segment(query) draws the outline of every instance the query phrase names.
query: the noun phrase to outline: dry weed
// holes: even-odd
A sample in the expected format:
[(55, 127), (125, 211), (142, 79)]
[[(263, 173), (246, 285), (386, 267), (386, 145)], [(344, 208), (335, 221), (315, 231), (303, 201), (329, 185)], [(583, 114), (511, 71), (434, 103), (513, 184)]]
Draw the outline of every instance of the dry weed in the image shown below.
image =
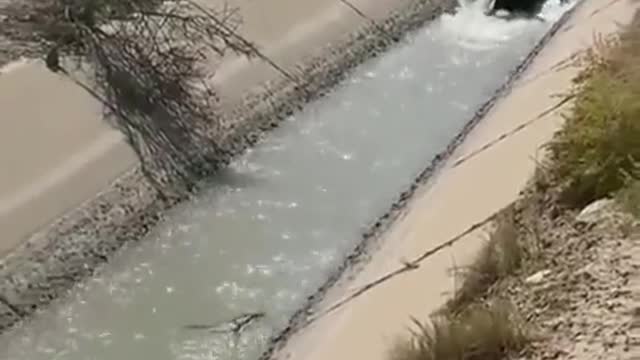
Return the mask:
[(510, 304), (502, 302), (497, 302), (484, 306), (474, 305), (457, 315), (442, 315), (434, 317), (430, 323), (422, 323), (414, 320), (415, 330), (411, 330), (411, 338), (397, 343), (390, 353), (390, 360), (497, 360), (503, 358), (506, 354), (520, 351), (529, 343), (529, 337), (522, 320), (518, 318)]

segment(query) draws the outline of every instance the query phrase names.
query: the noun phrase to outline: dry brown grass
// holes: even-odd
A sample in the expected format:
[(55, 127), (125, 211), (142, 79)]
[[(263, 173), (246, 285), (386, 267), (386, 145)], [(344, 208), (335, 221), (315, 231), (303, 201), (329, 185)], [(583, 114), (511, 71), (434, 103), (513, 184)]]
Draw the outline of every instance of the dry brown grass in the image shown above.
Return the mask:
[(471, 265), (465, 269), (458, 275), (461, 280), (461, 286), (457, 289), (452, 299), (447, 302), (445, 311), (455, 314), (460, 313), (470, 304), (482, 297), (492, 285), (505, 276), (513, 274), (520, 266), (525, 255), (525, 249), (519, 240), (518, 231), (515, 225), (513, 210), (509, 207), (498, 219), (486, 245), (480, 251)]
[(624, 188), (617, 193), (616, 197), (618, 201), (622, 206), (625, 210), (637, 217), (640, 218), (640, 181), (637, 177), (632, 177), (626, 184)]
[(498, 360), (508, 354), (520, 351), (528, 344), (529, 338), (523, 321), (516, 316), (514, 310), (510, 304), (502, 302), (498, 302), (486, 306), (474, 305), (457, 315), (441, 315), (434, 317), (430, 323), (422, 323), (414, 320), (415, 330), (411, 330), (411, 337), (407, 340), (398, 342), (389, 354), (390, 360)]
[(497, 360), (512, 352), (516, 352), (524, 348), (530, 339), (525, 329), (524, 322), (516, 316), (515, 308), (505, 302), (496, 302), (481, 304), (479, 299), (483, 298), (491, 286), (502, 278), (515, 272), (521, 265), (525, 254), (523, 246), (519, 243), (517, 230), (514, 219), (514, 210), (510, 207), (499, 216), (487, 243), (478, 255), (472, 265), (459, 274), (462, 279), (461, 285), (454, 296), (441, 311), (435, 314), (429, 323), (422, 323), (413, 319), (415, 329), (411, 331), (410, 338), (397, 342), (388, 355), (393, 360)]

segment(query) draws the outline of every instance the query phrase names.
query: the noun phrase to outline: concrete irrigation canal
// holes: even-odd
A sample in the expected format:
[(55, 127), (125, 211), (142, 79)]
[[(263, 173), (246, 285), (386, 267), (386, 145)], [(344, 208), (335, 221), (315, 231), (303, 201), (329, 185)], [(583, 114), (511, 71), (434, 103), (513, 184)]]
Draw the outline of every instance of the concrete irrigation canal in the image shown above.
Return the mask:
[(266, 351), (294, 313), (308, 304), (308, 297), (332, 276), (360, 241), (367, 227), (389, 211), (389, 207), (435, 157), (455, 139), (478, 110), (498, 90), (553, 24), (572, 6), (549, 1), (541, 13), (543, 20), (503, 20), (484, 16), (482, 4), (463, 5), (453, 14), (446, 14), (410, 36), (387, 53), (360, 66), (330, 94), (307, 106), (209, 181), (200, 195), (171, 209), (165, 220), (144, 239), (121, 252), (91, 279), (74, 288), (68, 296), (41, 310), (30, 320), (0, 336), (0, 356), (5, 360), (222, 359), (256, 359)]

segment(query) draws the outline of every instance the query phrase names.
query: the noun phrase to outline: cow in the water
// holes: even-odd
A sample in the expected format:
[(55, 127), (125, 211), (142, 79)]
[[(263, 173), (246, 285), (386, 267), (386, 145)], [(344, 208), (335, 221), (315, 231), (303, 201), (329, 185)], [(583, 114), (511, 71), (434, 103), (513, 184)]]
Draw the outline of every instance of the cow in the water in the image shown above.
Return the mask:
[[(541, 11), (544, 5), (547, 0), (491, 0), (487, 10), (487, 15), (492, 16), (497, 16), (501, 12), (508, 12), (507, 18), (511, 18), (521, 17), (528, 18), (538, 18)], [(560, 0), (561, 3), (565, 3), (570, 0)]]

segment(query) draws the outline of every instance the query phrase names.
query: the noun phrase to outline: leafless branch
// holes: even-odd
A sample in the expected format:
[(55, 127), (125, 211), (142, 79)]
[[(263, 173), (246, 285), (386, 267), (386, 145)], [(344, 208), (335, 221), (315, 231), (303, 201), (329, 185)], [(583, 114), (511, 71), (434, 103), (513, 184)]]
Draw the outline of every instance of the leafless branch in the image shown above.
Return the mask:
[(190, 0), (163, 2), (159, 0), (44, 0), (26, 9), (26, 14), (13, 13), (14, 23), (32, 31), (34, 38), (46, 47), (46, 65), (50, 70), (71, 78), (104, 105), (103, 117), (123, 133), (141, 161), (143, 173), (160, 189), (182, 192), (192, 190), (197, 179), (215, 170), (224, 149), (219, 145), (220, 115), (216, 108), (217, 94), (207, 81), (213, 61), (229, 54), (253, 57), (259, 56), (260, 52), (253, 44), (236, 33), (241, 23), (237, 10), (226, 5), (220, 9), (207, 8)]
[(256, 312), (254, 313), (241, 314), (228, 321), (211, 325), (207, 324), (203, 325), (199, 324), (187, 325), (183, 328), (190, 330), (205, 330), (214, 333), (229, 333), (239, 335), (243, 331), (252, 323), (263, 318), (266, 314), (262, 312)]

